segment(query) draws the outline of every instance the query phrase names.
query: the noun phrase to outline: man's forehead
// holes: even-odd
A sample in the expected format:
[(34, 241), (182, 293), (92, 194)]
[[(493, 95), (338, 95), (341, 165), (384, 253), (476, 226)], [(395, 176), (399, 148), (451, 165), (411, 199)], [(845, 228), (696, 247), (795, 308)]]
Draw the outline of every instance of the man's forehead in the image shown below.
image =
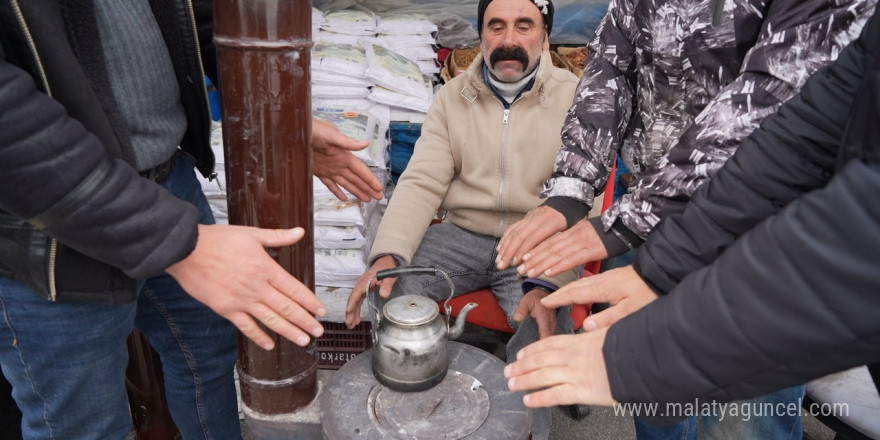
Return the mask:
[(541, 12), (534, 3), (529, 0), (493, 0), (488, 5), (485, 11), (484, 22), (488, 23), (494, 19), (517, 20), (525, 18), (529, 18), (536, 22), (540, 22), (542, 19)]

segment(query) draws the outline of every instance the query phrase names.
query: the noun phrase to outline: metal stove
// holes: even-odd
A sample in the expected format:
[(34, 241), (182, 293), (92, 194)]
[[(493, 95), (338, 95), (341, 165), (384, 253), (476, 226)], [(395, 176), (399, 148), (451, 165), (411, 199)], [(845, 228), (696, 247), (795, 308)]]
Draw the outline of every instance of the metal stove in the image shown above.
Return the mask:
[(331, 377), (321, 395), (322, 429), (323, 438), (328, 440), (347, 439), (397, 439), (404, 440), (427, 439), (449, 439), (528, 440), (532, 411), (522, 404), (523, 393), (509, 392), (503, 373), (504, 363), (495, 356), (469, 345), (451, 341), (448, 346), (449, 354), (449, 371), (441, 383), (425, 391), (404, 393), (391, 390), (378, 383), (371, 370), (371, 350), (363, 353), (348, 362)]

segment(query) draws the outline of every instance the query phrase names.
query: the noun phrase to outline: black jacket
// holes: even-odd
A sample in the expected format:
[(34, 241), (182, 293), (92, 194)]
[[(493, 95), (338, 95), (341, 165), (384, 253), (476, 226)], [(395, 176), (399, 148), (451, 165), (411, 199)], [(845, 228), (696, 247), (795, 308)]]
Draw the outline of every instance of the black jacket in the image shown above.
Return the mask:
[(765, 120), (710, 182), (700, 188), (683, 213), (665, 220), (640, 251), (635, 269), (663, 296), (653, 304), (619, 322), (609, 331), (604, 350), (613, 396), (623, 402), (691, 402), (695, 397), (730, 400), (754, 397), (836, 371), (880, 360), (880, 204), (876, 201), (880, 191), (880, 14), (874, 14), (857, 40), (843, 51), (837, 61), (811, 77), (798, 95)]
[[(0, 276), (16, 279), (48, 297), (81, 300), (116, 301), (133, 299), (133, 279), (154, 276), (190, 253), (196, 242), (198, 214), (193, 206), (178, 199), (153, 182), (143, 179), (122, 155), (129, 136), (114, 103), (103, 60), (91, 0), (0, 0)], [(189, 126), (180, 147), (196, 159), (197, 167), (206, 175), (213, 170), (214, 160), (210, 147), (210, 117), (203, 72), (214, 75), (216, 60), (211, 42), (212, 22), (211, 1), (151, 0), (152, 9), (165, 39), (177, 77)]]

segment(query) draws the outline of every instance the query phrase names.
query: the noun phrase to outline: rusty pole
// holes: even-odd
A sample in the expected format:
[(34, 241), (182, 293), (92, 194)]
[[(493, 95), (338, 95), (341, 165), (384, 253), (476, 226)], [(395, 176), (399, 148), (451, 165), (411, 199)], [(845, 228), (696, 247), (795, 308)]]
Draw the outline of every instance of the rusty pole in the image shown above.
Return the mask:
[[(314, 291), (313, 208), (312, 204), (310, 75), (309, 70), (311, 43), (311, 0), (214, 0), (215, 42), (218, 52), (223, 116), (222, 120), (230, 223), (265, 228), (288, 228), (299, 226), (305, 228), (306, 236), (296, 245), (270, 251), (278, 263)], [(243, 336), (239, 337), (239, 373), (243, 410), (249, 421), (264, 419), (279, 420), (279, 416), (294, 413), (311, 402), (317, 394), (317, 359), (313, 340), (308, 348), (302, 348), (269, 331), (274, 337), (276, 348), (267, 352)]]

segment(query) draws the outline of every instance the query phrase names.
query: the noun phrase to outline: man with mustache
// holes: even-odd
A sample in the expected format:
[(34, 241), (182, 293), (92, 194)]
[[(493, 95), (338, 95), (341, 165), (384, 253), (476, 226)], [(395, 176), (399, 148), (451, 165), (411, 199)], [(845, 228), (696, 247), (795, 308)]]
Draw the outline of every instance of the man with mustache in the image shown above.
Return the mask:
[[(552, 65), (548, 50), (554, 5), (546, 0), (483, 0), (479, 3), (478, 18), (482, 56), (477, 58), (464, 75), (460, 75), (441, 88), (435, 96), (412, 157), (395, 190), (370, 253), (371, 268), (362, 276), (349, 299), (346, 321), (350, 328), (358, 324), (368, 281), (377, 271), (405, 264), (438, 268), (451, 276), (458, 294), (491, 287), (516, 332), (508, 344), (508, 357), (511, 361), (520, 347), (556, 332), (571, 332), (572, 324), (568, 310), (551, 311), (540, 306), (540, 299), (579, 275), (574, 269), (557, 276), (520, 280), (514, 268), (499, 270), (494, 268), (495, 248), (504, 230), (540, 204), (539, 189), (552, 171), (554, 159), (561, 142), (559, 134), (565, 114), (573, 98), (577, 77)], [(449, 287), (442, 276), (409, 276), (377, 282), (381, 298), (404, 294), (422, 294), (438, 300), (449, 295)], [(429, 225), (440, 207), (445, 213), (443, 223)], [(549, 427), (549, 412), (544, 411), (544, 423)]]

